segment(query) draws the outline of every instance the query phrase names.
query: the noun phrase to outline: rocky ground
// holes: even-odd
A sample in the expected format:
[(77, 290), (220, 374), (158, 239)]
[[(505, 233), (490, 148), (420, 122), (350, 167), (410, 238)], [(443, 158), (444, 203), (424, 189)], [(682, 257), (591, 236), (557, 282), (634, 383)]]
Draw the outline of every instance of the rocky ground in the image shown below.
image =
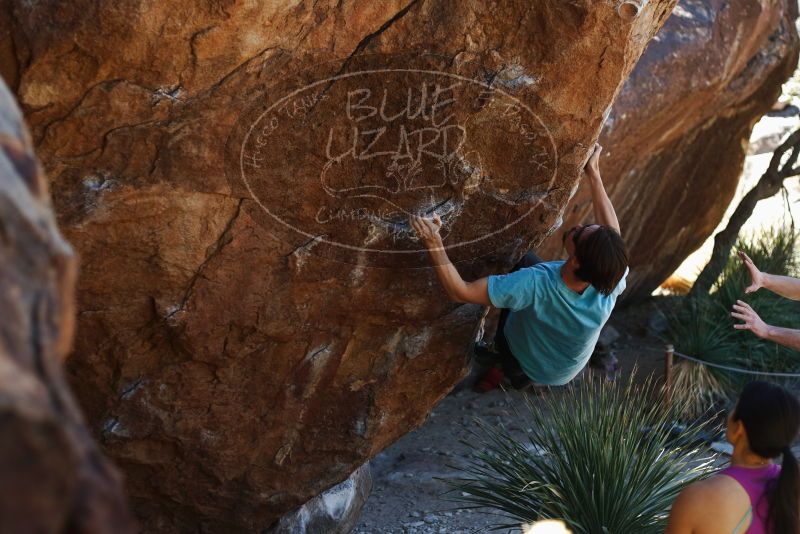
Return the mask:
[[(524, 436), (526, 426), (513, 415), (513, 406), (522, 406), (522, 393), (515, 391), (505, 392), (497, 390), (484, 394), (475, 393), (468, 387), (458, 388), (438, 404), (422, 427), (406, 435), (371, 461), (373, 489), (355, 532), (359, 534), (384, 533), (388, 534), (471, 533), (485, 532), (501, 518), (480, 511), (459, 509), (457, 504), (447, 500), (448, 482), (459, 476), (458, 466), (464, 465), (470, 449), (460, 441), (468, 438), (476, 418), (492, 425), (503, 423), (515, 436)], [(637, 377), (651, 373), (661, 374), (663, 362), (662, 349), (663, 343), (651, 328), (660, 322), (654, 313), (659, 301), (655, 299), (643, 304), (616, 312), (609, 323), (621, 333), (613, 348), (620, 363), (619, 380), (637, 368)], [(601, 379), (599, 373), (592, 370), (584, 374), (584, 378)]]

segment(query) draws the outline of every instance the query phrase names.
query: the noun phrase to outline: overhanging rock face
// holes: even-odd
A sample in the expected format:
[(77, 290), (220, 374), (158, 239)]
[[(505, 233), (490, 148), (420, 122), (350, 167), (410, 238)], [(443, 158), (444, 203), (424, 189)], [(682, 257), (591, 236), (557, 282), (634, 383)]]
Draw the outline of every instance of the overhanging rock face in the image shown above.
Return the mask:
[[(601, 168), (630, 250), (632, 270), (625, 298), (644, 298), (678, 267), (715, 230), (736, 190), (753, 123), (772, 107), (780, 94), (782, 84), (797, 67), (798, 38), (795, 26), (797, 3), (791, 0), (764, 2), (757, 0), (682, 0), (642, 56), (614, 104), (600, 141), (606, 149)], [(577, 193), (564, 220), (566, 228), (592, 217), (588, 188)], [(554, 257), (561, 247), (560, 234), (547, 241), (544, 256)]]
[(342, 480), (368, 458), (417, 425), (465, 371), (465, 356), (481, 310), (448, 303), (419, 244), (409, 234), (405, 216), (419, 211), (442, 215), (448, 249), (467, 278), (499, 272), (554, 229), (579, 179), (580, 171), (612, 101), (647, 43), (673, 9), (674, 0), (624, 3), (583, 0), (508, 1), (489, 7), (485, 2), (453, 0), (233, 3), (50, 2), (11, 2), (4, 19), (12, 37), (3, 42), (1, 67), (23, 105), (52, 182), (55, 205), (66, 234), (80, 252), (78, 343), (68, 365), (81, 401), (105, 447), (126, 473), (129, 492), (147, 531), (252, 531), (270, 526), (281, 515)]

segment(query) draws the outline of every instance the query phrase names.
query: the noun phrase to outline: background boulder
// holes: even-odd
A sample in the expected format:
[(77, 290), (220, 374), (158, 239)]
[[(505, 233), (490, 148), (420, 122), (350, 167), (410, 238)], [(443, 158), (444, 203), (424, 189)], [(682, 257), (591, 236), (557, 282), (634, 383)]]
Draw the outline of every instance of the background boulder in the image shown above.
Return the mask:
[[(642, 56), (614, 104), (600, 141), (606, 149), (601, 160), (601, 169), (629, 248), (632, 271), (624, 298), (637, 299), (648, 295), (709, 237), (719, 223), (737, 188), (753, 124), (771, 108), (781, 93), (781, 84), (796, 70), (798, 57), (797, 3), (792, 0), (765, 2), (758, 0), (682, 0)], [(565, 216), (564, 229), (592, 218), (588, 187), (580, 189)], [(560, 232), (549, 239), (543, 249), (544, 257), (556, 257), (561, 247)]]
[(116, 471), (97, 449), (68, 388), (62, 366), (73, 340), (75, 320), (75, 285), (76, 259), (72, 249), (58, 231), (50, 204), (47, 181), (33, 153), (29, 136), (13, 97), (4, 83), (0, 82), (0, 308), (2, 315), (0, 322), (0, 533), (133, 533), (134, 526), (124, 498), (120, 479)]

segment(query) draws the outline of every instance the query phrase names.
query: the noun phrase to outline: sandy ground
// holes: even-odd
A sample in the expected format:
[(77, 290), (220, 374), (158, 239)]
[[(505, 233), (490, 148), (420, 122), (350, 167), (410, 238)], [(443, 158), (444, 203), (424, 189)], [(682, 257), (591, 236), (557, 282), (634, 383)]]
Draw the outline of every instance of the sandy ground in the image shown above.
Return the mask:
[[(457, 505), (447, 500), (448, 481), (459, 476), (457, 466), (465, 464), (470, 449), (459, 441), (467, 438), (476, 418), (493, 425), (502, 423), (517, 437), (525, 436), (525, 422), (512, 415), (514, 405), (523, 406), (522, 393), (515, 391), (505, 392), (497, 390), (484, 394), (475, 393), (464, 387), (444, 398), (434, 409), (422, 427), (406, 435), (371, 461), (374, 484), (372, 493), (364, 509), (360, 523), (354, 532), (361, 534), (386, 533), (452, 534), (485, 532), (498, 518), (477, 511), (459, 510)], [(662, 342), (646, 331), (647, 319), (655, 305), (652, 301), (632, 308), (616, 311), (610, 321), (622, 334), (614, 348), (621, 367), (617, 380), (629, 374), (635, 365), (638, 369), (637, 377), (650, 373), (663, 374)], [(583, 379), (602, 379), (597, 373), (588, 370)]]

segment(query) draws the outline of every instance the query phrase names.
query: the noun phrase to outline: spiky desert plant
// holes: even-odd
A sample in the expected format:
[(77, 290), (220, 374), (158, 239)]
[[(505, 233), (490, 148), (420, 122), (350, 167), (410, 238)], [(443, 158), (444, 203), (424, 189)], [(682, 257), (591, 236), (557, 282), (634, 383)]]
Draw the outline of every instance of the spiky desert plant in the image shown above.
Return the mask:
[(488, 508), (499, 515), (492, 530), (500, 530), (543, 519), (562, 519), (577, 534), (638, 533), (642, 534), (663, 532), (671, 503), (686, 485), (709, 474), (711, 459), (700, 454), (697, 436), (710, 430), (711, 422), (695, 423), (676, 429), (673, 410), (666, 408), (651, 380), (638, 387), (632, 378), (625, 382), (606, 382), (595, 384), (588, 380), (536, 400), (527, 398), (523, 415), (529, 428), (522, 439), (515, 438), (503, 427), (494, 427), (479, 423), (471, 438), (464, 441), (474, 453), (460, 469), (466, 475), (450, 483), (453, 490), (447, 494), (464, 508)]
[(714, 409), (722, 402), (729, 400), (728, 389), (724, 387), (710, 367), (690, 361), (679, 359), (674, 365), (673, 385), (673, 398), (685, 406), (684, 412), (679, 415), (682, 420), (693, 419), (713, 414)]
[[(699, 295), (687, 298), (679, 308), (667, 313), (669, 328), (664, 339), (674, 344), (675, 350), (713, 364), (732, 365), (743, 363), (736, 359), (740, 349), (735, 342), (735, 333), (730, 318), (726, 318), (728, 311), (708, 296)], [(684, 420), (695, 418), (712, 411), (718, 403), (729, 400), (729, 393), (733, 387), (731, 374), (716, 368), (684, 360), (677, 357), (674, 368), (673, 397), (684, 410), (679, 417)]]

